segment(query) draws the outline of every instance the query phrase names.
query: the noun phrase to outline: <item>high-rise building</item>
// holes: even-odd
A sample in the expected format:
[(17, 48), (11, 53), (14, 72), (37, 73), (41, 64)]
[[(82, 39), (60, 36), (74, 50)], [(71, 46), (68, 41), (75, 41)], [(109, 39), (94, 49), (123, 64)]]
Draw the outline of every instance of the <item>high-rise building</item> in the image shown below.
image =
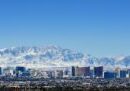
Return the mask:
[(21, 66), (21, 68), (19, 65), (17, 68), (16, 66), (16, 71), (25, 72), (26, 68)]
[(63, 70), (63, 77), (65, 78), (70, 76), (70, 72), (68, 68), (67, 68)]
[(26, 70), (26, 68), (21, 66), (17, 66), (15, 70), (16, 75), (17, 77), (23, 74)]
[(114, 72), (104, 72), (104, 78), (107, 79), (112, 79), (116, 78), (116, 75), (118, 75)]
[(3, 75), (5, 76), (9, 76), (14, 75), (14, 69), (11, 67), (7, 67), (3, 69)]
[(30, 69), (27, 70), (22, 73), (23, 78), (24, 77), (28, 77), (32, 74), (30, 74)]
[(90, 78), (90, 67), (85, 67), (85, 76), (89, 76)]
[(117, 73), (116, 78), (120, 78), (120, 69), (121, 71), (120, 67), (116, 67), (115, 69), (116, 75)]
[(103, 76), (103, 66), (98, 66), (100, 67), (94, 67), (94, 77), (97, 78), (102, 78)]
[(90, 78), (94, 78), (94, 70), (92, 69), (90, 69)]
[(2, 67), (0, 67), (0, 75), (2, 75)]
[(48, 76), (48, 78), (55, 78), (55, 72), (53, 71), (46, 71), (46, 72)]
[(125, 70), (120, 70), (120, 78), (126, 78), (127, 74), (127, 71)]
[(127, 69), (127, 78), (130, 78), (130, 69)]
[(55, 78), (62, 78), (63, 76), (63, 70), (56, 70), (55, 73)]
[(72, 68), (72, 76), (76, 76), (76, 69), (73, 65)]
[(90, 67), (76, 67), (76, 76), (85, 77), (90, 77)]

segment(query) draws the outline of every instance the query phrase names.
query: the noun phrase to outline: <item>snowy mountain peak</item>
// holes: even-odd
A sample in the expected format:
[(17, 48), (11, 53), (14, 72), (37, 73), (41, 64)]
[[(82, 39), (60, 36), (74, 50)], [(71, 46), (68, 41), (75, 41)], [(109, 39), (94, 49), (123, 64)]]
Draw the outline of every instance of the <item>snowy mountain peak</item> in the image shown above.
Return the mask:
[(79, 62), (75, 65), (77, 65), (81, 62), (79, 61), (82, 60), (84, 56), (83, 54), (78, 52), (67, 49), (62, 49), (61, 47), (55, 46), (48, 46), (46, 47), (16, 47), (0, 49), (0, 61), (2, 66), (7, 65), (11, 66), (22, 65), (34, 65), (39, 64), (45, 66), (67, 66), (71, 65), (69, 64), (70, 62), (73, 66), (73, 61)]
[(19, 66), (36, 67), (45, 67), (54, 66), (58, 67), (69, 66), (97, 66), (101, 65), (107, 67), (127, 67), (125, 66), (129, 67), (130, 65), (130, 56), (124, 57), (126, 56), (119, 56), (112, 58), (106, 58), (108, 57), (101, 58), (97, 58), (90, 55), (85, 55), (82, 53), (75, 51), (73, 51), (69, 49), (64, 49), (60, 47), (56, 46), (48, 46), (44, 47), (16, 47), (6, 48), (0, 49), (0, 66), (16, 66), (21, 65)]

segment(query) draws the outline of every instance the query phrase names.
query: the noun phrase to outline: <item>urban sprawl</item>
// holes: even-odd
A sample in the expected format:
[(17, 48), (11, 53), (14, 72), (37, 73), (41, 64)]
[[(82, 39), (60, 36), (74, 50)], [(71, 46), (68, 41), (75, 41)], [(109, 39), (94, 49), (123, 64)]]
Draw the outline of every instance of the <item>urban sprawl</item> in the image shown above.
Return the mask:
[(123, 69), (122, 69), (118, 67), (114, 69), (111, 71), (104, 70), (104, 67), (102, 66), (94, 67), (90, 68), (92, 67), (77, 67), (79, 66), (75, 67), (76, 66), (68, 67), (57, 67), (35, 68), (27, 68), (22, 66), (18, 66), (16, 67), (0, 67), (0, 76), (2, 77), (6, 76), (4, 77), (24, 77), (41, 78), (79, 78), (77, 77), (82, 78), (102, 78), (107, 79), (124, 78), (130, 78), (130, 69), (127, 68)]
[(37, 91), (90, 91), (88, 90), (97, 91), (106, 91), (103, 89), (111, 89), (111, 91), (129, 91), (130, 89), (130, 69), (127, 68), (123, 69), (122, 69), (118, 67), (114, 69), (111, 71), (104, 70), (104, 68), (103, 66), (93, 67), (74, 67), (76, 66), (68, 67), (57, 67), (39, 68), (27, 68), (22, 66), (19, 66), (15, 67), (0, 67), (0, 91), (2, 91), (2, 89), (10, 89), (9, 91), (11, 91), (11, 89), (22, 89), (24, 90), (16, 90), (19, 91), (29, 91), (26, 89), (43, 89)]

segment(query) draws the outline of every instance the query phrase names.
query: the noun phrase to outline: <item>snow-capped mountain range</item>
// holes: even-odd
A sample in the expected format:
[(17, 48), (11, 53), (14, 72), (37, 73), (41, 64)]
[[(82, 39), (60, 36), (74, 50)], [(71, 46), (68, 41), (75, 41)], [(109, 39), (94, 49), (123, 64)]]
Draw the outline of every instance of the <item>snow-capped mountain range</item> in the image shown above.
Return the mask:
[(0, 66), (4, 67), (7, 66), (18, 66), (35, 67), (60, 67), (77, 66), (103, 66), (111, 68), (116, 67), (122, 67), (122, 68), (126, 67), (130, 67), (130, 56), (122, 56), (110, 58), (105, 57), (103, 58), (97, 58), (90, 55), (88, 55), (75, 51), (73, 51), (69, 49), (64, 49), (60, 47), (54, 46), (49, 46), (45, 47), (18, 47), (6, 48), (0, 49)]

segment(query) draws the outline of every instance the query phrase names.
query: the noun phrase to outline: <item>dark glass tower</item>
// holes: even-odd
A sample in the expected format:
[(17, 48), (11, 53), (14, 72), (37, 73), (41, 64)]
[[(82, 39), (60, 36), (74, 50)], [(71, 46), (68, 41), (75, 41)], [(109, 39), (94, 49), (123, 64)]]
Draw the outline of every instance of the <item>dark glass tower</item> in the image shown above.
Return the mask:
[(94, 67), (94, 76), (95, 78), (99, 78), (103, 77), (103, 66), (99, 66), (101, 67)]
[(76, 69), (73, 65), (72, 68), (72, 76), (76, 76)]

